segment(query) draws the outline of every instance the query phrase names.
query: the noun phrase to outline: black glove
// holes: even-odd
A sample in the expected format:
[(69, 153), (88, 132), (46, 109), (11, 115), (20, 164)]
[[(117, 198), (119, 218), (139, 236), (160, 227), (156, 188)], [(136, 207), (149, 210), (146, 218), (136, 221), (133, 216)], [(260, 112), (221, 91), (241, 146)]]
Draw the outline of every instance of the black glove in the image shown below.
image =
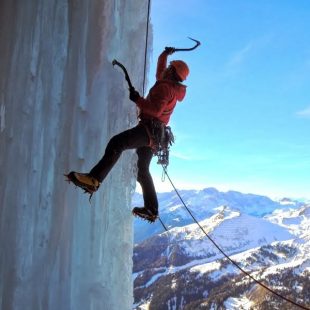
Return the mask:
[(175, 48), (173, 47), (165, 47), (165, 52), (169, 55), (173, 54), (175, 52)]
[(130, 91), (129, 98), (131, 101), (136, 102), (140, 97), (140, 96), (139, 92), (134, 89), (136, 88), (132, 88), (128, 91)]

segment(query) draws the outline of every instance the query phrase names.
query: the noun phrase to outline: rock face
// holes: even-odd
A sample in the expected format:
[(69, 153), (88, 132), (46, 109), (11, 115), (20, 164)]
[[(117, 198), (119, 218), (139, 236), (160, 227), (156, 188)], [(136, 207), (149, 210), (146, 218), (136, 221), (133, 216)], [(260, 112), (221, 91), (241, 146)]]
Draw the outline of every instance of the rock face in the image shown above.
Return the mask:
[(15, 0), (0, 1), (0, 236), (0, 309), (65, 309), (130, 309), (132, 304), (132, 225), (130, 211), (130, 197), (135, 185), (134, 167), (135, 157), (132, 151), (125, 152), (89, 205), (88, 198), (78, 190), (64, 182), (63, 174), (71, 170), (88, 171), (102, 156), (105, 146), (111, 136), (134, 125), (136, 121), (136, 108), (128, 99), (127, 88), (122, 73), (110, 64), (114, 58), (125, 64), (136, 87), (141, 93), (144, 67), (145, 33), (147, 17), (147, 1), (103, 0), (86, 1), (82, 0), (21, 1)]

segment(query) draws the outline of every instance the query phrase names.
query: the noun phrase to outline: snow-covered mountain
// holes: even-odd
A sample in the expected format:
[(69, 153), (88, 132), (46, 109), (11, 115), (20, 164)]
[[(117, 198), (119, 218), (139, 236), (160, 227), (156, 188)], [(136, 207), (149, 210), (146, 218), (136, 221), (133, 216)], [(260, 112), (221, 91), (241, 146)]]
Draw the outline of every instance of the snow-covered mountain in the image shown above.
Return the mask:
[(309, 204), (302, 207), (298, 209), (290, 209), (286, 210), (280, 209), (275, 210), (271, 215), (266, 216), (266, 219), (283, 227), (284, 227), (293, 234), (302, 238), (309, 235), (310, 229), (310, 211)]
[[(301, 207), (302, 203), (288, 199), (275, 201), (265, 196), (250, 194), (245, 194), (235, 191), (221, 192), (214, 188), (208, 188), (201, 190), (181, 190), (180, 194), (183, 200), (195, 216), (200, 221), (217, 213), (217, 207), (225, 206), (238, 211), (244, 214), (260, 217), (271, 213), (277, 209), (289, 209)], [(176, 193), (173, 191), (158, 194), (160, 217), (168, 228), (176, 227), (180, 227), (194, 222), (183, 205)], [(162, 226), (158, 223), (151, 225), (138, 219), (134, 222), (135, 228), (135, 242), (139, 242), (163, 231)], [(141, 194), (135, 193), (132, 200), (132, 206), (143, 206), (143, 200)]]
[[(154, 235), (135, 246), (133, 259), (134, 263), (134, 294), (135, 302), (134, 309), (217, 309), (295, 309), (293, 305), (273, 295), (253, 282), (238, 269), (227, 260), (204, 234), (196, 224), (190, 224), (172, 228), (167, 232)], [(244, 203), (239, 207), (231, 203), (228, 198), (237, 197), (243, 203), (242, 194), (226, 195), (226, 202), (222, 206), (218, 206), (215, 198), (211, 209), (204, 205), (200, 205), (201, 215), (200, 224), (211, 238), (237, 263), (256, 278), (291, 300), (310, 308), (310, 238), (309, 234), (310, 222), (310, 205), (301, 205), (295, 202), (291, 203), (275, 202), (260, 196), (248, 196), (244, 199), (252, 198), (257, 203), (252, 207), (246, 208)], [(167, 219), (164, 214), (172, 209), (180, 210), (177, 204), (174, 207), (169, 193), (158, 199), (162, 202), (166, 199), (167, 205), (162, 204), (161, 214), (163, 219)], [(199, 199), (187, 193), (186, 202), (191, 201), (198, 211)], [(258, 212), (260, 203), (268, 201), (270, 205), (265, 203), (265, 212)], [(213, 189), (217, 198), (224, 195)], [(278, 207), (275, 211), (271, 206)], [(181, 212), (174, 214), (180, 216)], [(213, 201), (209, 195), (209, 201)]]

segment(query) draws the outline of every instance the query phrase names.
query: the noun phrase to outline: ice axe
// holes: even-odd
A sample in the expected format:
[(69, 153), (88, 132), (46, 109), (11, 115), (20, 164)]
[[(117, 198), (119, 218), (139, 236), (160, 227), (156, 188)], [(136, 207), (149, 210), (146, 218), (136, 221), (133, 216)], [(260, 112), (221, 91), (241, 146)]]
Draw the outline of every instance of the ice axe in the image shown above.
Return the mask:
[[(187, 37), (191, 40), (195, 42), (196, 42), (195, 46), (194, 46), (190, 48), (174, 48), (174, 52), (183, 51), (191, 51), (195, 49), (201, 44), (200, 41), (197, 40), (190, 37)], [(165, 47), (165, 50), (170, 49), (170, 47)]]
[[(112, 61), (112, 65), (114, 66), (116, 65), (120, 67), (123, 71), (124, 72), (126, 81), (128, 82), (130, 92), (132, 90), (134, 90), (134, 88), (132, 84), (128, 73), (127, 70), (124, 65), (119, 62), (115, 59)], [(173, 48), (174, 52), (183, 51), (191, 51), (195, 49), (201, 44), (200, 41), (197, 40), (190, 37), (187, 37), (191, 40), (195, 42), (196, 42), (195, 46), (194, 46), (190, 48)], [(170, 49), (172, 48), (170, 47), (165, 47), (165, 50)]]
[(124, 65), (119, 62), (115, 59), (112, 61), (112, 65), (114, 66), (116, 65), (120, 67), (123, 71), (125, 75), (125, 78), (128, 84), (129, 88), (129, 90), (133, 90), (134, 88), (132, 84), (128, 73), (127, 70)]

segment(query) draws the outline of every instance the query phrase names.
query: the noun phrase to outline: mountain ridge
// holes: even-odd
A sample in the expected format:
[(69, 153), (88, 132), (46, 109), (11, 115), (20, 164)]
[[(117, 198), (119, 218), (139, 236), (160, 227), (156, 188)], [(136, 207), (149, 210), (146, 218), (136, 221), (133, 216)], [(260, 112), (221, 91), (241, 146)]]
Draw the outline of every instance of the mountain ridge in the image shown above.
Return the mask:
[[(212, 187), (201, 190), (180, 190), (179, 192), (183, 200), (198, 221), (200, 221), (217, 213), (216, 208), (225, 206), (249, 215), (262, 217), (272, 213), (275, 209), (292, 208), (299, 208), (304, 203), (286, 198), (285, 203), (281, 200), (277, 201), (273, 200), (266, 196), (251, 194), (245, 194), (235, 191), (222, 192)], [(160, 216), (165, 225), (169, 228), (184, 226), (193, 222), (193, 221), (177, 195), (173, 190), (172, 192), (158, 193), (159, 209)], [(134, 239), (136, 244), (150, 237), (163, 231), (162, 227), (159, 222), (152, 225), (138, 219), (134, 219)], [(136, 192), (132, 198), (132, 206), (143, 206), (143, 201), (142, 195)]]
[[(135, 305), (133, 309), (241, 309), (239, 308), (264, 310), (269, 309), (295, 309), (291, 304), (272, 295), (251, 281), (226, 259), (212, 244), (195, 223), (181, 225), (185, 222), (173, 220), (180, 226), (170, 227), (169, 231), (156, 234), (135, 245), (133, 258), (134, 264), (133, 276)], [(288, 200), (270, 203), (277, 209), (272, 209), (269, 204), (264, 206), (271, 211), (267, 213), (247, 208), (224, 205), (218, 205), (218, 200), (214, 199), (214, 206), (211, 210), (204, 205), (201, 209), (200, 223), (211, 238), (237, 263), (256, 278), (283, 295), (303, 305), (310, 305), (310, 257), (310, 238), (308, 233), (310, 225), (310, 204), (304, 204)], [(182, 207), (178, 204), (174, 206), (169, 200), (172, 196), (165, 194), (166, 204), (162, 209), (161, 214), (170, 213)], [(194, 202), (199, 205), (198, 197), (189, 197), (196, 192), (187, 192), (186, 201)], [(235, 198), (242, 199), (239, 194), (232, 193)], [(218, 195), (217, 191), (212, 188), (213, 194)], [(258, 197), (252, 197), (257, 201)]]

